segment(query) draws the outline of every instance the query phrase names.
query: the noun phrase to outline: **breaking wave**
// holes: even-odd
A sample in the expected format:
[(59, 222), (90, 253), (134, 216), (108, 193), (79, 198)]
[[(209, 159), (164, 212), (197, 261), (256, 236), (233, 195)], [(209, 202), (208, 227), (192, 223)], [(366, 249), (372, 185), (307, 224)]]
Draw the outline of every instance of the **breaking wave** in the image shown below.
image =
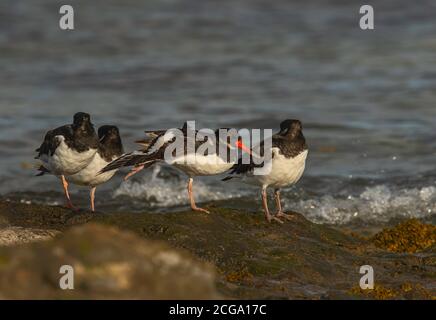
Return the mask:
[[(391, 219), (404, 217), (409, 218), (422, 218), (430, 216), (436, 212), (436, 187), (432, 186), (428, 186), (419, 188), (401, 189), (396, 190), (395, 188), (384, 185), (378, 185), (373, 187), (368, 187), (361, 193), (357, 195), (350, 195), (347, 197), (334, 197), (330, 195), (325, 195), (316, 199), (300, 200), (294, 208), (298, 211), (303, 212), (307, 218), (315, 222), (320, 223), (345, 224), (357, 219), (367, 222), (387, 222)], [(285, 199), (286, 207), (290, 209), (289, 199)]]
[[(114, 192), (113, 197), (126, 196), (144, 200), (152, 207), (171, 207), (181, 205), (185, 205), (189, 203), (187, 192), (187, 177), (180, 174), (173, 169), (156, 165), (152, 171), (148, 171), (137, 180), (129, 180), (122, 183)], [(202, 202), (223, 200), (248, 196), (250, 192), (243, 192), (235, 190), (230, 190), (221, 183), (219, 183), (219, 178), (215, 178), (217, 183), (206, 183), (203, 181), (205, 178), (194, 179), (194, 187), (195, 201)]]
[[(286, 210), (294, 210), (302, 213), (310, 220), (317, 223), (345, 224), (358, 220), (370, 223), (387, 222), (393, 218), (412, 217), (421, 218), (428, 217), (436, 212), (436, 186), (431, 185), (406, 188), (384, 184), (363, 187), (358, 191), (348, 194), (346, 188), (334, 194), (315, 194), (306, 191), (311, 189), (311, 183), (305, 183), (304, 188), (299, 186), (291, 189), (285, 189), (282, 193), (282, 200)], [(122, 183), (113, 193), (114, 198), (122, 196), (139, 199), (149, 207), (159, 208), (182, 206), (189, 204), (186, 189), (187, 178), (176, 170), (168, 167), (155, 166), (152, 170), (146, 172), (135, 180), (130, 180)], [(259, 192), (256, 188), (243, 186), (237, 183), (223, 183), (216, 177), (212, 179), (199, 178), (194, 180), (194, 189), (196, 202), (204, 202), (240, 198), (247, 199), (252, 209), (260, 206)], [(272, 200), (269, 206), (273, 206)]]

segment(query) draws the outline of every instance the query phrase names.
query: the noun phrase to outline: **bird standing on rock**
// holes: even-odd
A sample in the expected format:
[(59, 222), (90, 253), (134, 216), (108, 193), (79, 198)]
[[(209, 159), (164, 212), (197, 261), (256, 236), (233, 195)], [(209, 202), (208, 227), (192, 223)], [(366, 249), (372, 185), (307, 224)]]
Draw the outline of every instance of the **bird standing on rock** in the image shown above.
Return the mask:
[[(280, 197), (280, 188), (296, 184), (300, 179), (305, 169), (305, 165), (308, 149), (302, 130), (302, 125), (299, 120), (289, 119), (280, 123), (280, 131), (276, 134), (272, 136), (272, 141), (271, 150), (264, 150), (264, 141), (258, 146), (253, 149), (250, 163), (243, 163), (241, 158), (233, 167), (229, 176), (223, 179), (223, 181), (229, 180), (236, 177), (241, 178), (244, 183), (257, 185), (261, 187), (262, 203), (265, 215), (268, 222), (274, 221), (284, 223), (280, 218), (291, 220), (292, 216), (284, 213), (282, 209)], [(271, 152), (271, 156), (270, 171), (264, 174), (254, 174), (255, 169), (265, 165), (265, 163), (257, 164), (253, 161), (254, 154), (259, 154), (259, 150), (265, 152)], [(275, 215), (270, 214), (268, 207), (267, 192), (267, 187), (273, 187), (274, 191), (277, 210)]]
[(123, 147), (119, 131), (116, 126), (104, 125), (98, 129), (99, 144), (97, 152), (89, 165), (77, 173), (68, 177), (69, 181), (77, 185), (86, 186), (90, 186), (90, 197), (91, 211), (95, 212), (95, 203), (94, 205), (96, 187), (106, 182), (113, 177), (117, 170), (108, 171), (102, 174), (98, 173), (111, 162), (119, 157), (123, 154)]
[(68, 183), (65, 177), (76, 174), (90, 164), (97, 152), (99, 144), (98, 138), (91, 122), (90, 114), (79, 112), (74, 115), (74, 119), (72, 124), (62, 126), (47, 132), (41, 145), (36, 151), (38, 154), (35, 158), (40, 160), (42, 164), (39, 168), (39, 177), (45, 173), (50, 173), (60, 177), (62, 184), (68, 208), (74, 209), (68, 190)]
[(191, 209), (197, 211), (208, 213), (210, 212), (205, 209), (197, 207), (194, 199), (193, 184), (193, 178), (197, 176), (208, 176), (220, 174), (226, 172), (234, 165), (237, 160), (233, 161), (222, 158), (218, 151), (220, 150), (219, 145), (223, 144), (228, 154), (230, 150), (241, 149), (250, 150), (243, 145), (239, 138), (233, 147), (229, 141), (230, 137), (228, 136), (226, 141), (221, 141), (219, 135), (219, 129), (215, 131), (214, 135), (215, 145), (213, 145), (215, 152), (208, 153), (197, 152), (205, 144), (196, 140), (192, 151), (188, 150), (190, 134), (197, 134), (199, 132), (188, 127), (186, 122), (182, 129), (178, 129), (178, 133), (182, 135), (183, 147), (182, 153), (169, 160), (165, 158), (165, 151), (169, 146), (176, 141), (176, 132), (171, 129), (167, 130), (150, 131), (155, 138), (148, 144), (142, 141), (138, 142), (145, 146), (145, 150), (139, 151), (124, 155), (110, 164), (101, 171), (104, 172), (126, 166), (133, 166), (131, 172), (127, 175), (125, 179), (157, 162), (165, 162), (181, 170), (189, 177), (187, 186)]

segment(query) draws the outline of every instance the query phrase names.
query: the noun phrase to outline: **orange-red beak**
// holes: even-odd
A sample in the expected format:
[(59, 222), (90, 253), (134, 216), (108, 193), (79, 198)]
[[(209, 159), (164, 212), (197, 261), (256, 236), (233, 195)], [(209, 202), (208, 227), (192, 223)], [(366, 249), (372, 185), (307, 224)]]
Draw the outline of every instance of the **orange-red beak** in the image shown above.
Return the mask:
[(245, 152), (251, 155), (252, 155), (252, 153), (250, 149), (243, 143), (241, 138), (239, 138), (235, 144), (238, 149), (240, 149)]

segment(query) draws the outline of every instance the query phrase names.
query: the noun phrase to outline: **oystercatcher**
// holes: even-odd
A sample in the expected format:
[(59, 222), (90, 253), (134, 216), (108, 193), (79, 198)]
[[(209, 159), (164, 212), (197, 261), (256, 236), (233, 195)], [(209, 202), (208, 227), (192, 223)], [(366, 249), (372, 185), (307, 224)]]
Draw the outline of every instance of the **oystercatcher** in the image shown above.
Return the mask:
[(88, 166), (77, 173), (68, 177), (69, 181), (77, 185), (86, 186), (90, 186), (90, 197), (91, 211), (95, 212), (95, 207), (94, 203), (96, 187), (108, 181), (115, 174), (116, 170), (108, 171), (102, 174), (98, 174), (102, 169), (114, 160), (120, 157), (124, 153), (121, 138), (117, 126), (105, 125), (98, 129), (99, 144), (97, 152)]
[(74, 115), (73, 124), (62, 126), (47, 132), (43, 142), (40, 147), (35, 151), (39, 153), (34, 159), (39, 159), (42, 163), (39, 169), (40, 173), (36, 176), (40, 176), (46, 173), (51, 173), (60, 177), (67, 203), (68, 208), (74, 208), (71, 201), (68, 190), (68, 183), (65, 177), (75, 174), (89, 165), (97, 152), (99, 141), (88, 113), (79, 112)]
[[(282, 210), (280, 198), (280, 188), (296, 184), (302, 176), (305, 169), (305, 165), (308, 149), (302, 130), (302, 123), (298, 120), (289, 119), (284, 121), (280, 125), (280, 131), (276, 134), (272, 136), (272, 141), (271, 150), (264, 150), (264, 141), (258, 146), (253, 148), (249, 163), (244, 164), (241, 157), (236, 165), (235, 164), (230, 172), (230, 176), (223, 179), (223, 181), (229, 180), (235, 177), (242, 178), (242, 182), (261, 186), (262, 203), (266, 219), (270, 222), (274, 220), (283, 224), (282, 218), (290, 220), (292, 216), (285, 214)], [(255, 168), (265, 165), (265, 163), (257, 164), (253, 161), (254, 154), (259, 154), (259, 149), (262, 156), (262, 151), (271, 153), (270, 171), (265, 174), (254, 174)], [(267, 188), (273, 186), (277, 210), (275, 215), (270, 214), (268, 207), (267, 196)]]
[(174, 142), (176, 132), (179, 131), (185, 136), (187, 135), (188, 126), (186, 121), (181, 129), (176, 128), (164, 130), (146, 130), (145, 132), (149, 139), (134, 141), (143, 147), (143, 149), (125, 154), (113, 161), (101, 170), (102, 173), (124, 167), (133, 166), (133, 169), (123, 178), (126, 180), (135, 174), (159, 161), (159, 156), (163, 156), (160, 151), (170, 143)]
[[(190, 151), (188, 146), (190, 134), (195, 135), (199, 132), (188, 127), (186, 122), (182, 129), (175, 130), (171, 129), (167, 130), (151, 131), (155, 138), (149, 143), (142, 141), (138, 142), (146, 147), (144, 150), (124, 155), (110, 164), (101, 171), (104, 172), (126, 166), (133, 166), (133, 170), (124, 178), (126, 179), (157, 162), (165, 162), (178, 168), (189, 176), (187, 188), (191, 207), (191, 210), (209, 213), (207, 209), (199, 208), (195, 203), (193, 189), (193, 178), (196, 176), (205, 176), (221, 174), (227, 171), (234, 165), (237, 160), (232, 161), (231, 156), (229, 162), (229, 154), (232, 150), (241, 149), (249, 152), (250, 150), (243, 144), (241, 139), (238, 139), (233, 146), (230, 142), (232, 137), (228, 134), (226, 141), (222, 141), (219, 128), (213, 133), (215, 142), (214, 151), (209, 153), (210, 149), (206, 149), (204, 153), (199, 153), (199, 148), (204, 148), (204, 142), (200, 142), (195, 139), (194, 150)], [(176, 155), (170, 159), (165, 159), (165, 150), (177, 141), (177, 134), (181, 134), (181, 138), (183, 141), (183, 151), (180, 155)], [(226, 154), (224, 156), (219, 152), (220, 148), (220, 143), (225, 145)], [(227, 131), (227, 127), (222, 129)], [(206, 142), (212, 142), (207, 139)]]

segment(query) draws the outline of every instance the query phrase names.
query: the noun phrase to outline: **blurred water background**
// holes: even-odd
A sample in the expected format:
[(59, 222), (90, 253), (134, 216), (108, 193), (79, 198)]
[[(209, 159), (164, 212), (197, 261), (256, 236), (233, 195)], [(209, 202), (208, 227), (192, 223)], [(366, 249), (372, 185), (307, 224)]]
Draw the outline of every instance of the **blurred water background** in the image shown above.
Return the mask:
[[(314, 221), (340, 224), (358, 221), (365, 223), (386, 221), (392, 218), (406, 216), (426, 217), (436, 212), (436, 35), (436, 2), (428, 0), (417, 2), (402, 0), (371, 1), (375, 11), (375, 31), (361, 31), (358, 25), (361, 1), (339, 0), (320, 1), (212, 0), (182, 0), (68, 1), (75, 8), (75, 31), (62, 31), (59, 27), (59, 9), (63, 2), (51, 0), (1, 0), (0, 5), (0, 195), (28, 202), (61, 204), (63, 200), (59, 182), (53, 177), (33, 178), (34, 149), (38, 147), (48, 129), (70, 122), (73, 114), (78, 111), (91, 112), (95, 126), (114, 123), (120, 127), (126, 151), (135, 148), (133, 141), (143, 136), (142, 130), (174, 127), (186, 120), (195, 120), (200, 127), (276, 128), (284, 118), (299, 118), (302, 122), (310, 150), (306, 173), (298, 185), (283, 192), (286, 208), (298, 210)], [(157, 166), (125, 183), (121, 179), (121, 173), (97, 191), (97, 207), (103, 210), (168, 211), (187, 207), (185, 177), (174, 169)], [(198, 201), (223, 200), (222, 205), (244, 207), (253, 210), (260, 207), (258, 189), (214, 178), (197, 178), (194, 187)], [(87, 205), (86, 191), (73, 187), (73, 198), (82, 205)]]

